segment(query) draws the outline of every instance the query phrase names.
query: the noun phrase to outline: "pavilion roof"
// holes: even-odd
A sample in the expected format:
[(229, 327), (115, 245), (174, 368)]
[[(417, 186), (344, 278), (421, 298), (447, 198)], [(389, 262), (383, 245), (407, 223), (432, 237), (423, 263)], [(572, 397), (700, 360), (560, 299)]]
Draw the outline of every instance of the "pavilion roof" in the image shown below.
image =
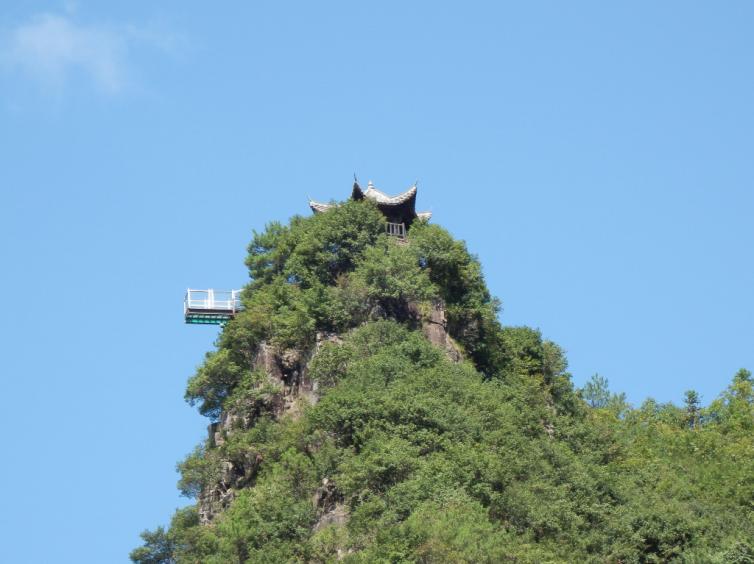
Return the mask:
[[(431, 218), (431, 212), (415, 212), (415, 202), (417, 194), (417, 187), (415, 183), (409, 189), (395, 196), (390, 196), (378, 189), (369, 181), (366, 190), (362, 190), (358, 182), (354, 182), (351, 198), (355, 200), (368, 199), (374, 201), (389, 220), (395, 219), (410, 224), (416, 218), (427, 221)], [(327, 211), (337, 204), (331, 204), (319, 202), (309, 199), (309, 205), (313, 212), (320, 213)]]

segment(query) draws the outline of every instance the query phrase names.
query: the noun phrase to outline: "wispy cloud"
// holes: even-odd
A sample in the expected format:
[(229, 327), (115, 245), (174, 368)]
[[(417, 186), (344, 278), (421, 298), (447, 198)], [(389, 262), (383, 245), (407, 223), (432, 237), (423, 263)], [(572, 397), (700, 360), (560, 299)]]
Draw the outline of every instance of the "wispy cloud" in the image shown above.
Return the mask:
[(48, 87), (60, 89), (74, 79), (85, 78), (101, 91), (112, 94), (120, 92), (128, 85), (131, 78), (131, 63), (129, 56), (134, 47), (147, 45), (154, 49), (167, 52), (174, 52), (181, 41), (175, 36), (149, 27), (78, 24), (71, 15), (41, 14), (9, 31), (3, 39), (2, 63), (5, 68), (16, 70)]

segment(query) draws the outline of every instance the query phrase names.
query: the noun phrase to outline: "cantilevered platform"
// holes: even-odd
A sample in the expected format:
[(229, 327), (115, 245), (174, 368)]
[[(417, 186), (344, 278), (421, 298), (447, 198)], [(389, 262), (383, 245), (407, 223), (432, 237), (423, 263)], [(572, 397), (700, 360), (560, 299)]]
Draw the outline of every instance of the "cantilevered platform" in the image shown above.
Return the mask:
[(220, 325), (230, 320), (242, 309), (240, 298), (241, 290), (188, 289), (184, 299), (184, 316), (186, 324), (209, 324)]

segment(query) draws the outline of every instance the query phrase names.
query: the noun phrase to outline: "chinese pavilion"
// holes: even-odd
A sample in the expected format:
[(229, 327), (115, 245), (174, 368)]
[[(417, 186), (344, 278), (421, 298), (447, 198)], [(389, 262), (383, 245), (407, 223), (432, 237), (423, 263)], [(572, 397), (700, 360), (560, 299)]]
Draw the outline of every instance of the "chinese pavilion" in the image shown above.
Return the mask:
[[(388, 221), (388, 234), (404, 238), (406, 231), (416, 219), (427, 221), (431, 218), (431, 212), (416, 212), (415, 207), (417, 192), (416, 183), (401, 194), (391, 197), (374, 187), (371, 181), (368, 183), (366, 191), (362, 189), (356, 180), (352, 189), (351, 199), (356, 200), (368, 199), (375, 202)], [(309, 199), (309, 206), (315, 214), (325, 212), (338, 204), (330, 204), (322, 203)]]

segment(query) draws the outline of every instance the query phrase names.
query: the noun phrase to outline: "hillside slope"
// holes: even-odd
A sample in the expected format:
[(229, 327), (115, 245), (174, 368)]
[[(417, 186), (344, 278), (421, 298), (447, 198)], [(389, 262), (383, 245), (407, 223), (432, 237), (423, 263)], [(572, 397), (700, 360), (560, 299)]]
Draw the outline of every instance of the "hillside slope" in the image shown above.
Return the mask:
[(175, 513), (169, 528), (143, 532), (144, 545), (131, 552), (133, 562), (669, 562), (754, 562), (754, 397), (751, 374), (742, 369), (718, 401), (703, 409), (691, 398), (684, 408), (648, 402), (633, 410), (596, 378), (584, 392), (573, 389), (562, 350), (530, 328), (500, 326), (497, 303), (488, 292), (477, 260), (441, 227), (418, 222), (410, 230), (407, 244), (385, 235), (384, 219), (373, 202), (351, 201), (309, 218), (294, 217), (288, 225), (274, 223), (253, 237), (247, 261), (252, 280), (244, 291), (245, 310), (225, 327), (212, 351), (189, 382), (185, 398), (212, 420), (208, 438), (179, 465), (181, 491), (197, 503)]

